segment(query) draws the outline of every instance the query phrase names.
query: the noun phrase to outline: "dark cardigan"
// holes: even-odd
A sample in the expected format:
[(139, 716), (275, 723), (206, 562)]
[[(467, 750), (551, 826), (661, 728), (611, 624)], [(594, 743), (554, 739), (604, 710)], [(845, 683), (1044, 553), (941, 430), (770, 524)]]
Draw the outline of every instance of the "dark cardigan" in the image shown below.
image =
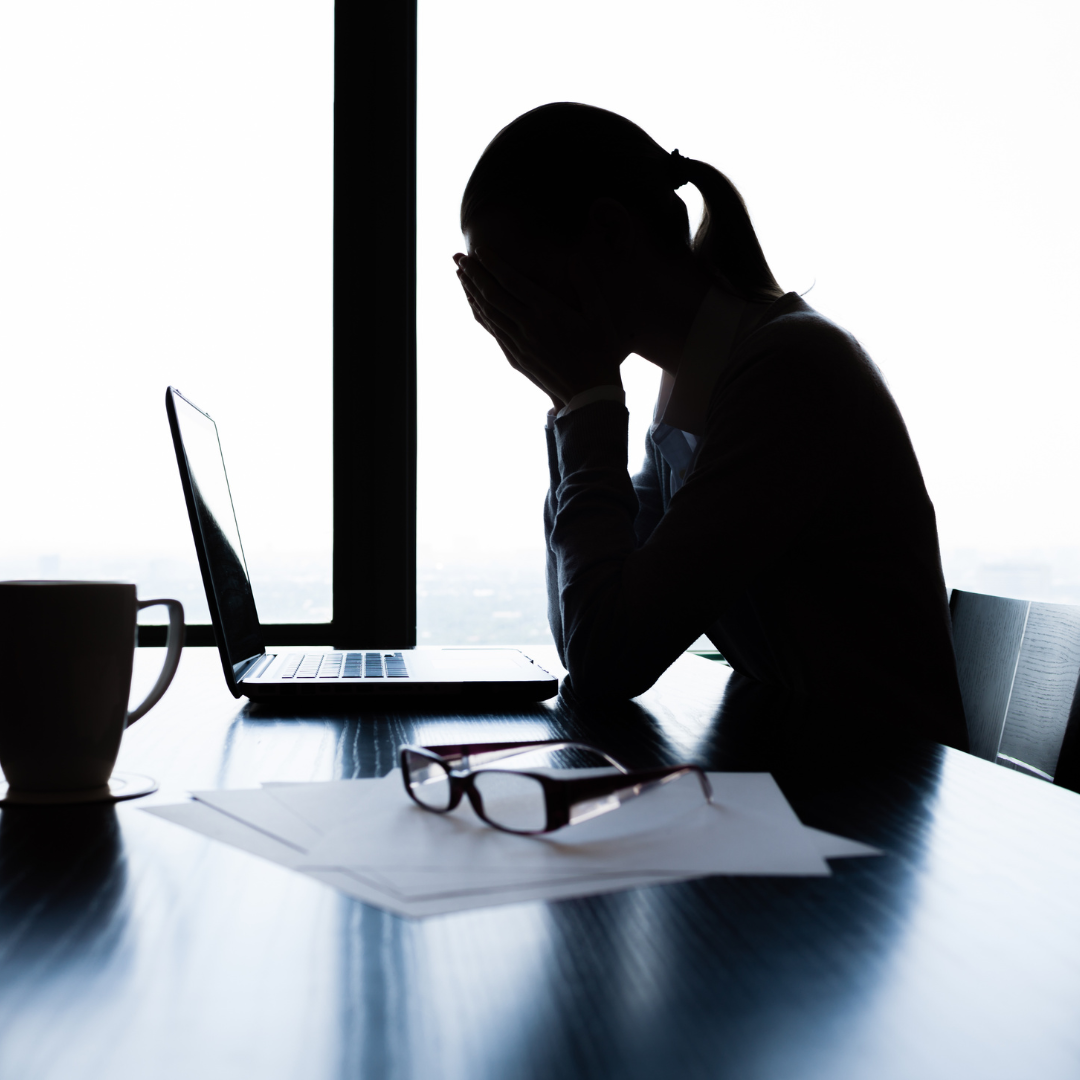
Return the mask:
[(643, 469), (632, 481), (627, 470), (627, 410), (614, 402), (598, 401), (559, 418), (547, 430), (551, 483), (545, 508), (550, 626), (574, 691), (581, 698), (631, 697), (644, 692), (699, 635), (706, 633), (738, 673), (859, 718), (869, 729), (898, 730), (967, 748), (934, 514), (906, 428), (880, 373), (854, 339), (790, 293), (735, 348), (710, 398), (706, 425), (684, 485), (670, 497), (670, 469), (649, 435)]

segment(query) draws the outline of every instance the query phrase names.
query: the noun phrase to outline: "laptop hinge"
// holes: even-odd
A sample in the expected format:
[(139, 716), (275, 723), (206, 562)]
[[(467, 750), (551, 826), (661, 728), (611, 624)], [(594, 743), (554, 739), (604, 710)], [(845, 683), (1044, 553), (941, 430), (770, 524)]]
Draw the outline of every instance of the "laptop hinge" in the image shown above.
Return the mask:
[(238, 683), (248, 676), (259, 663), (265, 659), (270, 659), (267, 653), (262, 653), (245, 660), (234, 666), (234, 678)]

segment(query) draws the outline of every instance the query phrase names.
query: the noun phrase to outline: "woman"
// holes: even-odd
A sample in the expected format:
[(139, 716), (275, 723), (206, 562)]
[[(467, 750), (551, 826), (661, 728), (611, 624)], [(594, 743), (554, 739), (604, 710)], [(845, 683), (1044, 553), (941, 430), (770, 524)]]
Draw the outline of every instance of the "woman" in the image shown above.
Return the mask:
[[(499, 132), (480, 158), (464, 192), (460, 219), (468, 253), (455, 255), (458, 275), (477, 320), (498, 341), (511, 365), (551, 396), (547, 441), (552, 480), (545, 509), (551, 629), (576, 693), (588, 699), (640, 694), (703, 632), (738, 671), (760, 682), (862, 718), (877, 731), (903, 731), (967, 747), (934, 515), (905, 426), (881, 376), (856, 340), (775, 283), (740, 197), (727, 178), (707, 164), (667, 152), (628, 119), (590, 106), (559, 102), (528, 112)], [(631, 352), (664, 369), (642, 470), (631, 480), (627, 470), (627, 421), (618, 369)], [(675, 190), (689, 181), (706, 203), (702, 224), (691, 242), (686, 209)]]

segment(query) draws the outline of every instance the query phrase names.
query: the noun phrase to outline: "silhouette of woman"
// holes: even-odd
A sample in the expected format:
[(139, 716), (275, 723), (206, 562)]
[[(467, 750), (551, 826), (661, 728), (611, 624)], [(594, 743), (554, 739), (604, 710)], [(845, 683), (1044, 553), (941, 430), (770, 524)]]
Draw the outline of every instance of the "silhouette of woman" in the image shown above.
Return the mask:
[[(629, 697), (643, 692), (703, 632), (740, 673), (851, 717), (869, 732), (907, 732), (965, 748), (966, 738), (933, 510), (901, 416), (876, 368), (854, 338), (775, 283), (740, 196), (728, 179), (708, 164), (665, 151), (640, 128), (617, 114), (581, 104), (555, 103), (527, 112), (500, 131), (481, 156), (465, 188), (460, 214), (467, 253), (453, 256), (475, 319), (497, 340), (510, 364), (551, 397), (547, 434), (551, 480), (545, 508), (550, 625), (574, 691), (581, 698)], [(641, 471), (632, 480), (627, 471), (627, 422), (619, 371), (630, 352), (663, 368), (661, 389)], [(685, 204), (674, 192), (687, 181), (698, 187), (706, 206), (701, 226), (691, 240)]]

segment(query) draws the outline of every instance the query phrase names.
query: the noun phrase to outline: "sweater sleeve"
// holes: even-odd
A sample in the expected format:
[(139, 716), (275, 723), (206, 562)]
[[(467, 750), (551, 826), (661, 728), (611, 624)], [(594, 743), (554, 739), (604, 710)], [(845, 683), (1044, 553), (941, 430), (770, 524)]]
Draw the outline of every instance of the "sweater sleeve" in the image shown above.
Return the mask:
[(561, 654), (576, 692), (583, 697), (631, 697), (643, 692), (716, 618), (741, 589), (804, 534), (851, 457), (844, 418), (851, 415), (835, 385), (836, 365), (781, 348), (775, 356), (760, 356), (714, 398), (697, 465), (643, 545), (637, 544), (638, 499), (626, 468), (627, 412), (613, 403), (599, 402), (555, 421), (558, 483), (548, 535), (553, 577), (557, 580)]

